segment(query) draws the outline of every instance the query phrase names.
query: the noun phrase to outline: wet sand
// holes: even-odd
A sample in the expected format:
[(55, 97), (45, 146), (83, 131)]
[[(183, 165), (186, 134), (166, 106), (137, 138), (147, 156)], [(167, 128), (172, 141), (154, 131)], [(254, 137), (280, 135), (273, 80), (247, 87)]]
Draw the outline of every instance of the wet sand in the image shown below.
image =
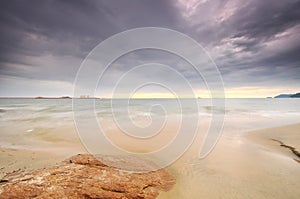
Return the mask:
[[(274, 128), (257, 130), (249, 132), (241, 132), (225, 126), (223, 135), (213, 151), (209, 156), (201, 160), (197, 156), (202, 136), (198, 137), (188, 152), (168, 168), (171, 173), (176, 176), (176, 185), (171, 191), (160, 194), (159, 198), (163, 199), (166, 198), (297, 198), (300, 194), (300, 163), (294, 160), (298, 158), (290, 149), (281, 146), (278, 142), (270, 139), (280, 140), (287, 145), (292, 146), (299, 151), (300, 147), (300, 124), (295, 124)], [(0, 175), (2, 176), (8, 172), (23, 170), (33, 170), (37, 168), (48, 167), (60, 162), (68, 156), (82, 152), (82, 148), (78, 147), (77, 149), (71, 150), (44, 151), (13, 149), (0, 148)], [(239, 132), (231, 134), (235, 131)]]
[[(36, 129), (30, 132), (23, 135), (18, 136), (11, 136), (1, 137), (9, 139), (6, 143), (10, 143), (12, 144), (0, 145), (0, 180), (6, 173), (25, 171), (30, 171), (41, 168), (52, 166), (57, 164), (69, 157), (75, 155), (79, 153), (87, 153), (83, 146), (82, 146), (78, 137), (74, 129), (69, 127), (65, 128), (44, 128)], [(67, 132), (63, 134), (61, 132)]]
[(161, 194), (159, 198), (256, 198), (298, 198), (300, 194), (299, 185), (300, 187), (300, 166), (299, 162), (295, 161), (296, 156), (289, 150), (280, 146), (277, 142), (270, 140), (272, 138), (281, 140), (285, 143), (295, 147), (299, 150), (300, 138), (300, 123), (294, 125), (284, 126), (275, 128), (265, 129), (228, 136), (228, 132), (225, 132), (213, 152), (203, 160), (199, 160), (195, 155), (194, 158), (181, 158), (171, 167), (176, 174), (177, 179), (177, 183), (173, 189), (169, 192)]
[(42, 168), (52, 166), (59, 162), (63, 160), (63, 158), (58, 156), (59, 155), (54, 155), (50, 153), (38, 151), (22, 150), (14, 149), (10, 149), (0, 148), (0, 179), (6, 174), (11, 172), (30, 171), (40, 168)]
[(245, 136), (250, 140), (263, 146), (265, 146), (265, 150), (269, 150), (292, 158), (296, 160), (300, 160), (300, 157), (295, 154), (289, 147), (290, 147), (294, 148), (296, 153), (299, 152), (300, 148), (300, 124), (292, 124), (294, 125), (290, 125), (281, 127), (265, 129), (250, 132)]

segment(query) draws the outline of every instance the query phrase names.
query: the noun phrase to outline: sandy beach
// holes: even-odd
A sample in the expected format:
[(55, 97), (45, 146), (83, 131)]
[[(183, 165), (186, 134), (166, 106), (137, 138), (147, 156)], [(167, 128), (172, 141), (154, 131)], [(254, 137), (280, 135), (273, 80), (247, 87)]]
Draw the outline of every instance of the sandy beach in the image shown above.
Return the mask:
[(41, 168), (52, 166), (58, 163), (63, 160), (63, 158), (46, 152), (36, 151), (23, 150), (11, 149), (0, 148), (0, 178), (1, 178), (6, 174), (11, 172), (30, 171)]
[(265, 150), (280, 154), (286, 156), (290, 157), (296, 160), (300, 160), (300, 158), (291, 151), (292, 150), (280, 145), (283, 144), (287, 146), (294, 147), (299, 153), (300, 147), (300, 135), (299, 131), (300, 127), (300, 124), (293, 124), (295, 125), (290, 125), (281, 127), (266, 129), (259, 130), (251, 132), (249, 132), (246, 136), (248, 139), (254, 142), (259, 144), (261, 147), (265, 147)]
[(182, 158), (172, 165), (173, 171), (176, 171), (177, 183), (173, 189), (169, 192), (160, 194), (160, 198), (293, 198), (297, 199), (300, 194), (299, 188), (300, 183), (300, 164), (293, 159), (300, 159), (290, 151), (282, 147), (276, 142), (269, 139), (278, 139), (289, 145), (293, 146), (299, 150), (300, 138), (299, 130), (300, 124), (284, 126), (274, 128), (264, 129), (247, 132), (242, 133), (242, 136), (233, 136), (227, 137), (225, 133), (213, 152), (206, 158), (200, 161), (195, 158), (194, 160)]
[[(300, 123), (291, 125), (245, 132), (238, 136), (228, 136), (226, 132), (223, 135), (215, 149), (206, 159), (199, 160), (196, 156), (197, 147), (193, 148), (200, 140), (196, 140), (191, 149), (183, 156), (173, 164), (166, 169), (176, 176), (176, 184), (171, 191), (161, 193), (158, 198), (238, 198), (297, 198), (300, 193), (298, 188), (300, 184), (300, 163), (296, 161), (300, 159), (288, 149), (283, 147), (277, 142), (271, 139), (279, 140), (283, 142), (287, 145), (292, 146), (299, 150), (300, 142), (300, 133), (299, 135)], [(70, 155), (70, 151), (62, 153), (30, 150), (9, 149), (1, 148), (0, 165), (1, 176), (9, 172), (31, 171), (40, 168), (52, 166), (59, 163)], [(84, 152), (78, 149), (73, 151), (74, 154)]]
[[(42, 128), (33, 128), (32, 131), (28, 132), (19, 136), (19, 139), (16, 139), (16, 136), (3, 136), (2, 142), (7, 138), (7, 143), (11, 143), (6, 145), (0, 145), (0, 178), (6, 174), (6, 173), (13, 172), (30, 171), (59, 164), (60, 162), (69, 157), (75, 155), (79, 153), (87, 153), (87, 152), (82, 145), (76, 133), (75, 129), (68, 125), (66, 127), (50, 128), (46, 127)], [(2, 128), (3, 132), (12, 132), (9, 128)], [(18, 126), (13, 129), (18, 129)]]

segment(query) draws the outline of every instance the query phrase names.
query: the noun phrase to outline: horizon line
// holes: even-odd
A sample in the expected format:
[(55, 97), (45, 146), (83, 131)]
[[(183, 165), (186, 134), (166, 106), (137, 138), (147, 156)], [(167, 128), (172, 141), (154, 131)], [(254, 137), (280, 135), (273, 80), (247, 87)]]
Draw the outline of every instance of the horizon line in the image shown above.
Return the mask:
[(119, 97), (88, 97), (84, 98), (80, 97), (60, 96), (61, 97), (47, 96), (40, 96), (36, 97), (30, 96), (0, 96), (0, 99), (267, 99), (265, 98), (274, 99), (278, 99), (274, 97), (269, 96), (271, 97), (222, 97), (224, 98), (218, 97), (214, 98), (210, 97), (177, 97), (179, 98), (171, 97), (143, 97), (145, 98), (139, 97), (133, 97), (129, 98)]

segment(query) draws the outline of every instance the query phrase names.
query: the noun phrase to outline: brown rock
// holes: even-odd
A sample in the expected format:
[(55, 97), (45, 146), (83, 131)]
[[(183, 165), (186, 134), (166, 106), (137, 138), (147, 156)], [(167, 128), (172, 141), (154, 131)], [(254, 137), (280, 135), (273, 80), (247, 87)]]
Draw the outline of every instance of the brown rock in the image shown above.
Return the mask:
[[(160, 191), (167, 191), (175, 184), (175, 180), (169, 173), (162, 169), (146, 172), (142, 168), (146, 165), (151, 165), (146, 161), (134, 158), (135, 159), (113, 156), (102, 156), (97, 159), (91, 155), (77, 155), (68, 159), (58, 166), (42, 169), (29, 173), (24, 173), (15, 177), (10, 174), (3, 178), (5, 182), (0, 184), (0, 198), (12, 198), (16, 199), (21, 198), (115, 198), (117, 199), (134, 198), (138, 199), (143, 198), (156, 198)], [(130, 171), (128, 165), (134, 162), (133, 166), (134, 170)], [(109, 166), (103, 162), (114, 162), (114, 166)]]

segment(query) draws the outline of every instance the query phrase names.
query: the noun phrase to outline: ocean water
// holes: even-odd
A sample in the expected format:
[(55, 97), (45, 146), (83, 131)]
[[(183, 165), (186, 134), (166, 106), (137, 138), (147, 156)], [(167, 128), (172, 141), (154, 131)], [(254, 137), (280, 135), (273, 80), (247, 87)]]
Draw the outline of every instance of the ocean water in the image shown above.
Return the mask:
[[(210, 99), (197, 99), (198, 107), (197, 111), (193, 105), (194, 99), (184, 99), (180, 100), (172, 99), (132, 99), (128, 101), (127, 99), (118, 99), (114, 100), (106, 99), (77, 99), (80, 106), (79, 110), (83, 111), (92, 104), (95, 106), (95, 112), (100, 117), (111, 117), (112, 107), (114, 113), (128, 115), (128, 110), (131, 110), (130, 114), (132, 115), (149, 114), (149, 106), (150, 107), (158, 105), (163, 107), (169, 111), (167, 113), (159, 109), (150, 111), (158, 116), (164, 114), (170, 115), (179, 114), (189, 114), (187, 115), (197, 114), (209, 116), (212, 113), (213, 105)], [(72, 105), (72, 99), (52, 99), (6, 98), (0, 99), (1, 122), (8, 122), (29, 120), (30, 121), (40, 118), (47, 117), (47, 119), (60, 118), (68, 119), (72, 120), (72, 112), (74, 111)], [(248, 99), (224, 99), (225, 105), (224, 110), (219, 109), (220, 113), (224, 112), (226, 116), (239, 115), (249, 115), (249, 114), (268, 117), (285, 116), (300, 116), (300, 100), (295, 98), (287, 99), (274, 99), (250, 98)], [(180, 108), (180, 103), (182, 104)]]
[[(219, 107), (213, 104), (211, 99), (185, 99), (181, 100), (169, 99), (131, 99), (133, 100), (121, 99), (114, 100), (108, 99), (77, 99), (73, 104), (71, 99), (12, 99), (6, 98), (0, 100), (0, 145), (3, 147), (29, 147), (27, 143), (28, 139), (33, 140), (31, 135), (35, 133), (35, 136), (49, 134), (48, 137), (63, 136), (64, 132), (59, 131), (59, 129), (74, 131), (77, 122), (75, 116), (80, 119), (86, 117), (95, 117), (98, 123), (101, 123), (103, 128), (112, 131), (119, 127), (132, 131), (147, 131), (150, 136), (155, 130), (158, 134), (159, 127), (163, 126), (167, 119), (179, 122), (175, 119), (188, 120), (191, 124), (200, 121), (197, 125), (201, 125), (201, 121), (208, 120), (215, 115), (219, 116), (224, 119), (224, 125), (229, 128), (237, 128), (241, 131), (246, 131), (261, 128), (265, 128), (300, 122), (300, 99), (225, 99), (225, 107)], [(91, 111), (94, 114), (86, 114)], [(70, 136), (70, 142), (73, 142)]]

